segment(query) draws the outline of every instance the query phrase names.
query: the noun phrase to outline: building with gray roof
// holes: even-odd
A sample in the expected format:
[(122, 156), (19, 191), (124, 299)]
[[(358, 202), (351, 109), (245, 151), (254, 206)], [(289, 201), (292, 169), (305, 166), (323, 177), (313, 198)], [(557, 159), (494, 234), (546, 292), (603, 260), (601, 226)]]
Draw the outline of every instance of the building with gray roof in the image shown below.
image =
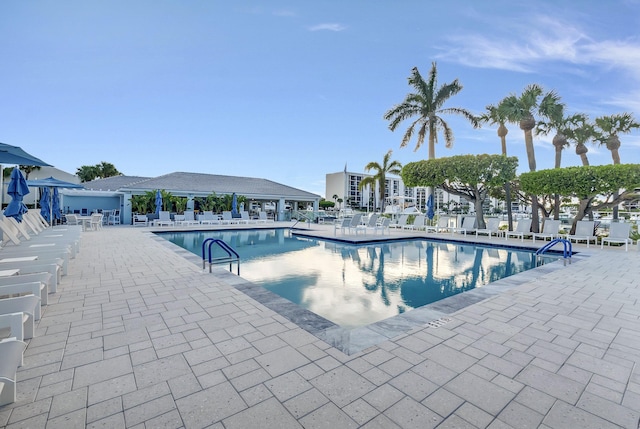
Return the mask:
[(63, 190), (63, 205), (67, 211), (74, 211), (82, 208), (111, 210), (120, 209), (122, 223), (131, 223), (131, 197), (135, 195), (143, 195), (148, 191), (164, 190), (175, 196), (187, 197), (187, 208), (194, 208), (194, 197), (205, 197), (213, 193), (217, 195), (234, 194), (245, 196), (247, 200), (256, 204), (267, 203), (276, 207), (278, 219), (284, 219), (285, 208), (289, 206), (296, 210), (299, 203), (312, 206), (315, 212), (319, 207), (320, 196), (312, 193), (266, 179), (247, 177), (181, 172), (176, 172), (152, 178), (135, 176), (116, 176), (83, 183), (85, 190)]

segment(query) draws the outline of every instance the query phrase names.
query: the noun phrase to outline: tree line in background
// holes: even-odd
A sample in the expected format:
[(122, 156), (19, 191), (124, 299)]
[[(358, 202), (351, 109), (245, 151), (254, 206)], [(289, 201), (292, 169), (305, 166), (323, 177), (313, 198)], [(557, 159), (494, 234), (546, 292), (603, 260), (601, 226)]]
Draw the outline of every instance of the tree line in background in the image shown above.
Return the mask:
[[(194, 197), (194, 209), (200, 211), (212, 211), (215, 213), (232, 210), (232, 195), (224, 194), (220, 196), (213, 192), (205, 197)], [(156, 211), (155, 201), (156, 191), (148, 191), (141, 195), (133, 195), (131, 198), (132, 212), (141, 214), (152, 213)], [(163, 200), (163, 205), (162, 210), (183, 213), (187, 206), (188, 197), (172, 195), (169, 191), (160, 190)], [(246, 196), (241, 195), (237, 195), (237, 200), (238, 206), (248, 203)]]
[[(505, 198), (510, 231), (512, 229), (511, 202), (511, 189), (519, 186), (514, 174), (511, 178), (512, 161), (507, 158), (507, 123), (517, 124), (524, 134), (529, 172), (536, 172), (536, 161), (532, 135), (546, 135), (554, 133), (552, 143), (555, 148), (555, 169), (561, 169), (562, 150), (573, 145), (584, 166), (589, 166), (587, 143), (605, 145), (611, 153), (614, 166), (620, 164), (620, 135), (629, 133), (640, 126), (631, 113), (604, 115), (591, 121), (586, 113), (567, 114), (565, 105), (555, 91), (546, 92), (537, 84), (528, 85), (521, 94), (510, 94), (496, 104), (487, 105), (485, 113), (476, 116), (464, 108), (444, 107), (446, 101), (461, 91), (462, 87), (458, 80), (438, 86), (436, 63), (433, 63), (426, 81), (415, 66), (407, 82), (414, 90), (399, 104), (394, 106), (382, 116), (389, 121), (389, 129), (393, 131), (406, 120), (412, 120), (402, 138), (400, 148), (405, 147), (417, 133), (415, 152), (428, 140), (428, 161), (435, 161), (435, 145), (441, 131), (447, 148), (452, 147), (454, 140), (453, 132), (442, 116), (449, 114), (462, 115), (476, 129), (483, 124), (498, 125), (497, 133), (501, 143), (502, 164), (487, 155), (472, 157), (453, 157), (452, 161), (411, 163), (402, 168), (401, 175), (407, 186), (438, 186), (469, 199), (477, 206), (479, 196), (492, 192)], [(570, 169), (573, 181), (566, 182), (561, 179), (566, 172), (553, 173), (548, 170), (541, 174), (528, 177), (518, 194), (532, 206), (532, 230), (538, 233), (539, 213), (552, 214), (556, 220), (560, 215), (560, 196), (574, 196), (581, 200), (577, 219), (592, 215), (597, 195), (605, 195), (605, 202), (597, 207), (613, 207), (614, 220), (618, 218), (617, 205), (621, 202), (639, 198), (632, 190), (640, 185), (636, 171), (640, 166), (633, 165), (628, 168), (598, 169), (585, 169), (583, 174)], [(390, 160), (391, 150), (385, 156), (382, 164), (371, 162), (364, 169), (375, 170), (374, 176), (360, 187), (378, 184), (380, 195), (385, 196), (385, 175), (402, 167)], [(494, 162), (501, 173), (489, 180), (477, 168), (484, 162)], [(547, 211), (550, 194), (538, 195), (553, 190), (552, 207)], [(629, 190), (619, 195), (615, 187)], [(482, 179), (485, 186), (484, 191), (477, 187)], [(563, 185), (550, 186), (554, 179)], [(465, 191), (456, 190), (460, 185)], [(586, 193), (588, 187), (592, 192)]]
[(97, 179), (104, 179), (104, 178), (122, 175), (112, 163), (104, 162), (91, 166), (83, 165), (77, 169), (76, 174), (80, 179), (81, 182), (86, 182), (91, 181)]

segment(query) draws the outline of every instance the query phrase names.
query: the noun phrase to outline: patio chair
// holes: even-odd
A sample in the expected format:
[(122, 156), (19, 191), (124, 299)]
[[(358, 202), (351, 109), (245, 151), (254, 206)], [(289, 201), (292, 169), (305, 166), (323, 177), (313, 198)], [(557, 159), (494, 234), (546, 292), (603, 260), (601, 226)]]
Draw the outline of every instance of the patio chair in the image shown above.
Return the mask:
[(239, 219), (234, 218), (231, 211), (223, 211), (222, 216), (222, 224), (240, 224)]
[(471, 216), (467, 216), (463, 217), (462, 222), (460, 227), (449, 227), (448, 230), (453, 234), (456, 232), (464, 234), (466, 236), (467, 231), (472, 231), (475, 227), (476, 218)]
[(159, 214), (159, 218), (154, 221), (154, 225), (159, 226), (173, 226), (174, 224), (170, 217), (170, 212), (168, 211), (160, 211)]
[(449, 229), (449, 223), (451, 218), (447, 216), (440, 216), (437, 221), (436, 225), (426, 225), (425, 228), (425, 232), (433, 232), (437, 233), (442, 232), (447, 232)]
[(532, 234), (530, 230), (531, 230), (531, 226), (532, 220), (530, 219), (520, 219), (517, 223), (515, 231), (505, 231), (505, 240), (512, 236), (515, 237), (520, 237), (521, 241), (524, 241), (524, 236), (529, 236)]
[(403, 229), (420, 230), (425, 229), (425, 215), (417, 215), (414, 219), (414, 220), (413, 224), (408, 224), (403, 227)]
[(274, 221), (273, 219), (269, 219), (266, 211), (260, 211), (259, 214), (258, 223), (273, 223)]
[(257, 223), (257, 221), (253, 219), (250, 218), (249, 213), (248, 211), (242, 211), (241, 214), (241, 218), (239, 221), (239, 223), (249, 224), (252, 223)]
[(121, 221), (120, 214), (120, 210), (114, 210), (109, 214), (108, 224), (113, 225), (119, 225)]
[(201, 225), (202, 224), (220, 224), (219, 216), (215, 215), (214, 215), (212, 211), (204, 211), (200, 220)]
[(381, 235), (384, 235), (385, 231), (389, 234), (390, 234), (390, 227), (389, 229), (390, 222), (390, 218), (386, 217), (384, 217), (381, 222), (374, 227), (374, 234), (376, 234), (378, 230), (379, 231), (381, 232)]
[(502, 233), (499, 228), (501, 222), (499, 218), (489, 218), (487, 221), (486, 228), (474, 230), (477, 238), (479, 234), (488, 234), (490, 240), (493, 233), (497, 238)]
[(538, 233), (532, 233), (533, 241), (535, 243), (536, 238), (541, 238), (545, 241), (547, 237), (552, 240), (559, 235), (560, 220), (548, 219), (544, 221), (543, 227), (543, 231)]
[(362, 214), (360, 213), (356, 213), (350, 218), (350, 222), (346, 228), (346, 232), (350, 234), (352, 230), (357, 236), (358, 232), (358, 227), (361, 226)]
[(148, 217), (145, 215), (134, 215), (133, 220), (133, 226), (141, 226), (145, 227), (148, 226), (149, 222)]
[(378, 215), (376, 214), (371, 214), (368, 218), (366, 224), (362, 225), (359, 225), (355, 228), (358, 230), (363, 230), (366, 235), (368, 229), (375, 229), (376, 226), (378, 221)]
[(343, 218), (341, 219), (337, 219), (334, 224), (334, 235), (336, 235), (338, 230), (340, 230), (344, 233), (349, 227), (351, 222), (351, 218)]
[(581, 220), (576, 223), (576, 227), (574, 235), (567, 235), (566, 238), (577, 243), (581, 241), (585, 241), (587, 245), (587, 248), (589, 248), (590, 241), (594, 241), (597, 246), (597, 237), (595, 234), (595, 221), (587, 221)]
[(628, 245), (632, 243), (632, 239), (629, 237), (631, 225), (630, 223), (623, 223), (615, 222), (610, 224), (609, 236), (602, 238), (601, 243), (601, 248), (603, 248), (605, 242), (607, 242), (609, 247), (611, 243), (625, 243), (625, 251), (628, 251)]
[(23, 313), (23, 330), (25, 339), (29, 339), (33, 338), (34, 332), (34, 327), (36, 308), (39, 309), (40, 305), (40, 299), (31, 293), (30, 295), (26, 295), (9, 298), (0, 299), (0, 315), (3, 315), (15, 313)]
[(93, 213), (91, 216), (90, 225), (90, 229), (94, 231), (98, 231), (96, 230), (102, 229), (103, 219), (103, 214), (101, 213)]
[(406, 224), (407, 224), (408, 216), (409, 215), (402, 215), (398, 218), (397, 222), (393, 223), (390, 224), (390, 228), (396, 228), (403, 229)]
[[(0, 285), (0, 300), (8, 298), (26, 295), (32, 295), (37, 298), (39, 305), (36, 306), (34, 310), (34, 320), (40, 320), (41, 316), (41, 306), (46, 304), (48, 301), (48, 287), (43, 283), (38, 281), (36, 282), (18, 283), (14, 284)], [(10, 276), (13, 277), (20, 277), (18, 276)], [(42, 301), (44, 297), (45, 302)]]
[(26, 345), (24, 342), (13, 337), (0, 341), (0, 356), (3, 356), (0, 360), (0, 407), (11, 403), (15, 402), (17, 390), (16, 388), (17, 368), (22, 365), (23, 355)]

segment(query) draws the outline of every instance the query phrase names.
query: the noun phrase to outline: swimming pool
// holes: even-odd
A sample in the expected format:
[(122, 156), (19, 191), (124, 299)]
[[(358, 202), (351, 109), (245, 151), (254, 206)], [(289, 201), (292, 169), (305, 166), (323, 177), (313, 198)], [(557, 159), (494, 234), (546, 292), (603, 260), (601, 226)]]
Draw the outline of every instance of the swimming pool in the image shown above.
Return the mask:
[(258, 229), (254, 230), (210, 231), (163, 233), (162, 237), (200, 257), (202, 240), (209, 237), (222, 239), (241, 255), (241, 276), (288, 300), (309, 310), (344, 328), (362, 327), (412, 310), (536, 267), (536, 257), (534, 252), (469, 244), (430, 241), (423, 239), (388, 241), (356, 245), (328, 240), (297, 236), (284, 229)]

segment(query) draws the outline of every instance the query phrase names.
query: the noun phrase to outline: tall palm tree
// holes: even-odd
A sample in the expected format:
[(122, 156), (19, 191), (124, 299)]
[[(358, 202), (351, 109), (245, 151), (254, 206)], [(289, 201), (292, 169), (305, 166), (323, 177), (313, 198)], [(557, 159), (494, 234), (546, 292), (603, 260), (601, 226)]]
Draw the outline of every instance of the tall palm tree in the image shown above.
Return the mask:
[(601, 145), (605, 145), (611, 152), (612, 158), (614, 164), (620, 164), (619, 148), (621, 144), (618, 134), (625, 134), (629, 133), (635, 128), (640, 128), (640, 123), (636, 122), (632, 114), (627, 113), (599, 117), (595, 119), (599, 134), (598, 140)]
[[(507, 151), (506, 138), (508, 131), (506, 124), (508, 121), (508, 112), (502, 100), (498, 105), (490, 105), (486, 106), (486, 112), (478, 117), (479, 122), (487, 123), (490, 125), (498, 125), (497, 134), (500, 138), (501, 141), (502, 155), (507, 156)], [(511, 185), (508, 181), (505, 185), (505, 195), (508, 223), (508, 230), (513, 231), (512, 211), (511, 202)]]
[(399, 175), (402, 169), (402, 165), (398, 160), (391, 161), (392, 150), (389, 150), (384, 156), (382, 164), (373, 161), (368, 163), (365, 167), (366, 172), (374, 170), (375, 174), (372, 176), (365, 177), (359, 184), (359, 189), (361, 190), (369, 184), (374, 190), (377, 183), (378, 184), (379, 196), (378, 202), (383, 205), (384, 201), (384, 198), (386, 190), (386, 174), (392, 174)]
[[(555, 130), (555, 132), (552, 143), (555, 148), (555, 168), (561, 168), (562, 150), (569, 145), (566, 135), (566, 128), (572, 124), (573, 117), (564, 116), (564, 111), (565, 105), (556, 101), (550, 92), (540, 103), (540, 111), (545, 112), (545, 116), (549, 119), (545, 121), (540, 121), (536, 127), (536, 135), (547, 135)], [(560, 195), (554, 194), (554, 219), (558, 221), (560, 212)]]
[(447, 100), (461, 91), (462, 86), (457, 79), (450, 83), (446, 83), (438, 87), (437, 82), (437, 72), (436, 63), (433, 62), (426, 83), (415, 66), (412, 70), (408, 82), (415, 89), (415, 93), (409, 93), (401, 104), (396, 105), (384, 114), (384, 119), (390, 121), (389, 129), (394, 132), (399, 124), (407, 119), (416, 117), (404, 134), (400, 147), (405, 147), (411, 139), (417, 128), (418, 135), (415, 150), (419, 149), (424, 142), (425, 137), (428, 133), (428, 159), (434, 159), (438, 131), (442, 131), (445, 139), (446, 148), (450, 148), (453, 144), (454, 139), (452, 131), (447, 123), (440, 115), (447, 114), (455, 114), (464, 116), (475, 127), (479, 126), (477, 118), (467, 110), (462, 108), (442, 108)]
[[(619, 148), (621, 144), (618, 134), (625, 134), (629, 133), (635, 128), (640, 128), (640, 124), (635, 121), (632, 114), (626, 113), (599, 117), (594, 120), (598, 129), (598, 135), (597, 139), (601, 145), (605, 145), (611, 152), (613, 164), (620, 164)], [(613, 207), (613, 219), (618, 220), (618, 209), (617, 205)], [(617, 192), (613, 197), (617, 199)]]
[(589, 163), (587, 155), (588, 149), (585, 144), (594, 139), (596, 135), (594, 124), (590, 122), (588, 116), (585, 114), (580, 113), (572, 116), (572, 123), (564, 132), (568, 141), (575, 143), (575, 152), (581, 159), (583, 166), (588, 166)]
[[(532, 131), (535, 127), (537, 122), (534, 113), (543, 116), (549, 115), (550, 107), (555, 103), (559, 103), (559, 98), (554, 92), (550, 92), (543, 96), (544, 91), (538, 84), (529, 84), (519, 97), (513, 94), (502, 100), (508, 113), (509, 122), (518, 123), (524, 133), (526, 150), (530, 171), (536, 171), (536, 163)], [(532, 211), (532, 232), (538, 232), (539, 226), (538, 199), (536, 195), (531, 195)], [(543, 100), (541, 104), (540, 100), (541, 96)], [(539, 107), (544, 106), (542, 111)]]

